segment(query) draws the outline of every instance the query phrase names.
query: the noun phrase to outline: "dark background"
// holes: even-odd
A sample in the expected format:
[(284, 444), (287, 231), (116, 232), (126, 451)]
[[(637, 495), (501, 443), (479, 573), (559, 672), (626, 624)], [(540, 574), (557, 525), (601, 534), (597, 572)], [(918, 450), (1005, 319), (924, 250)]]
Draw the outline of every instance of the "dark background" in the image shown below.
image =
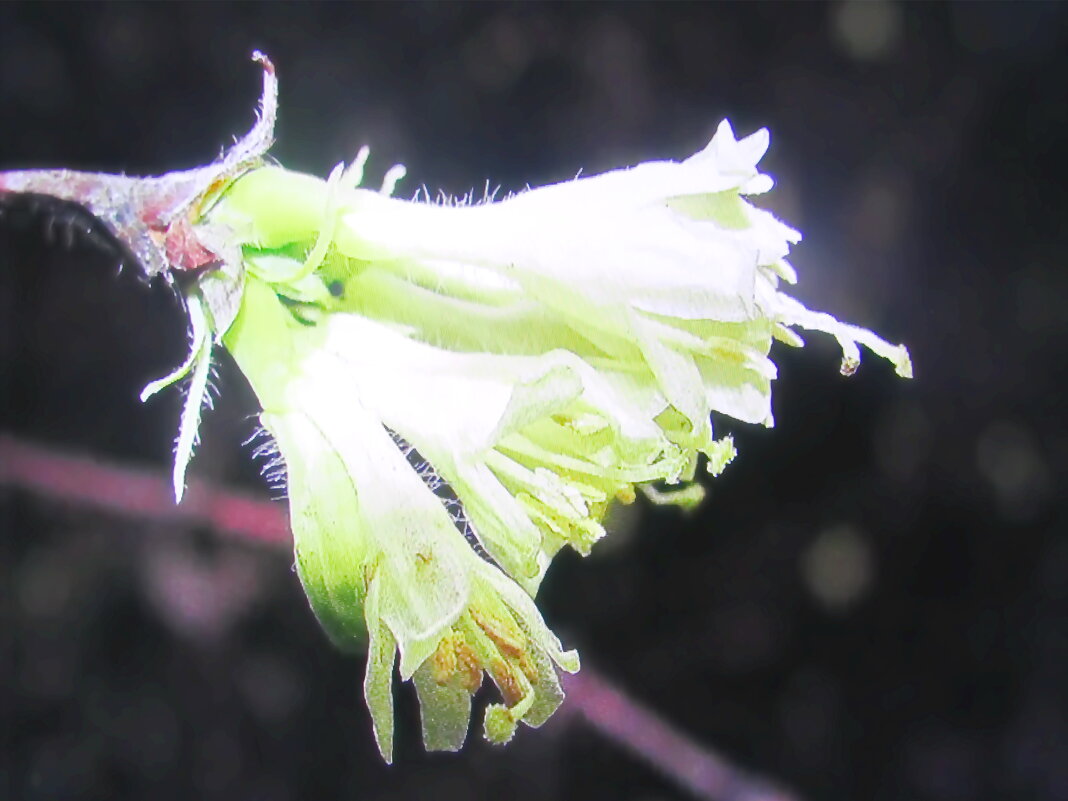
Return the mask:
[[(402, 195), (421, 184), (459, 194), (490, 181), (511, 190), (655, 158), (682, 158), (702, 147), (725, 115), (740, 134), (768, 125), (773, 144), (764, 164), (779, 186), (763, 201), (807, 234), (795, 253), (802, 300), (910, 345), (918, 378), (906, 383), (873, 358), (849, 381), (838, 375), (834, 344), (814, 335), (803, 352), (780, 348), (773, 431), (720, 422), (735, 433), (740, 455), (694, 516), (637, 507), (589, 559), (560, 557), (540, 598), (550, 623), (600, 671), (689, 734), (812, 799), (1068, 799), (1068, 539), (1065, 532), (1064, 344), (1068, 7), (1062, 4), (684, 4), (80, 5), (0, 3), (0, 167), (59, 166), (143, 175), (205, 163), (250, 125), (261, 78), (248, 53), (262, 47), (279, 67), (282, 110), (273, 154), (288, 167), (321, 174), (369, 143), (372, 182), (397, 160), (409, 166)], [(108, 799), (675, 799), (684, 792), (567, 715), (498, 752), (474, 737), (461, 755), (423, 755), (409, 686), (402, 696), (397, 765), (379, 763), (361, 695), (362, 661), (333, 651), (314, 623), (286, 554), (219, 541), (212, 532), (110, 517), (0, 488), (2, 635), (0, 796), (18, 801)], [(178, 392), (141, 406), (137, 392), (184, 356), (186, 324), (167, 291), (115, 273), (114, 257), (92, 246), (59, 247), (38, 220), (10, 219), (0, 230), (0, 375), (5, 432), (165, 473), (177, 417)], [(255, 405), (239, 376), (223, 364), (221, 402), (207, 420), (193, 474), (228, 485), (261, 487), (246, 447)]]

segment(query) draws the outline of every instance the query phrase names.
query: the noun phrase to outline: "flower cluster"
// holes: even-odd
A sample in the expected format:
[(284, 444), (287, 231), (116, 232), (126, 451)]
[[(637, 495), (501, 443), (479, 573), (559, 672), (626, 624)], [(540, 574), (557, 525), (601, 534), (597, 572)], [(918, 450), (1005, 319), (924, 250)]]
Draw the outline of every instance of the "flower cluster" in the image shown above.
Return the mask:
[(473, 696), (488, 673), (502, 697), (485, 711), (484, 732), (492, 742), (507, 742), (520, 722), (540, 726), (563, 700), (557, 670), (578, 671), (578, 655), (562, 648), (532, 601), (554, 555), (566, 545), (585, 555), (604, 534), (603, 520), (612, 502), (631, 503), (640, 489), (655, 503), (691, 504), (700, 499), (699, 461), (716, 476), (736, 455), (730, 437), (715, 439), (712, 414), (771, 426), (772, 341), (801, 345), (797, 327), (830, 333), (842, 346), (844, 375), (856, 371), (862, 344), (911, 377), (908, 352), (865, 330), (808, 309), (779, 288), (797, 278), (786, 257), (801, 235), (745, 199), (773, 187), (757, 166), (769, 143), (764, 129), (739, 141), (725, 121), (706, 148), (682, 162), (655, 162), (520, 193), (500, 202), (436, 204), (391, 197), (404, 168), (390, 169), (379, 192), (361, 187), (367, 151), (324, 181), (263, 163), (272, 140), (278, 94), (274, 66), (258, 51), (264, 82), (259, 118), (249, 133), (212, 165), (146, 178), (53, 170), (0, 172), (0, 193), (41, 193), (79, 203), (97, 216), (151, 277), (181, 282), (192, 333), (191, 355), (176, 371), (144, 388), (143, 399), (188, 375), (190, 381), (175, 447), (174, 490), (181, 500), (216, 343), (225, 346), (253, 387), (286, 477), (298, 570), (314, 611), (336, 643), (367, 646), (365, 692), (381, 754), (392, 760), (393, 670), (417, 686), (427, 748), (456, 750), (466, 738)]
[(270, 165), (252, 170), (234, 182), (202, 223), (239, 241), (244, 272), (240, 311), (221, 339), (252, 384), (285, 464), (299, 572), (314, 609), (337, 642), (369, 641), (365, 690), (380, 748), (388, 761), (392, 753), (392, 680), (397, 653), (401, 679), (414, 681), (422, 703), (425, 744), (430, 749), (457, 749), (466, 737), (472, 696), (488, 672), (503, 698), (485, 714), (486, 737), (506, 742), (519, 721), (539, 726), (563, 699), (555, 669), (578, 670), (577, 655), (563, 650), (531, 601), (553, 556), (565, 545), (585, 554), (604, 533), (602, 521), (612, 501), (630, 502), (649, 482), (692, 483), (700, 456), (715, 475), (735, 456), (731, 439), (713, 437), (712, 413), (771, 426), (772, 340), (801, 345), (795, 327), (826, 331), (842, 343), (844, 373), (856, 370), (860, 343), (891, 361), (902, 377), (912, 373), (907, 350), (806, 307), (779, 290), (796, 275), (785, 257), (801, 235), (745, 199), (772, 186), (756, 167), (769, 142), (766, 130), (738, 141), (725, 121), (705, 149), (681, 163), (657, 162), (524, 192), (499, 202), (452, 204), (406, 201), (360, 186), (365, 155), (325, 181)]
[(501, 202), (456, 205), (396, 200), (390, 192), (361, 188), (363, 159), (323, 180), (269, 166), (239, 177), (203, 222), (239, 241), (245, 272), (240, 311), (222, 339), (262, 400), (264, 425), (277, 440), (286, 467), (299, 573), (317, 614), (336, 642), (367, 638), (366, 697), (383, 757), (392, 756), (392, 680), (397, 653), (401, 679), (412, 679), (421, 697), (426, 748), (456, 750), (466, 738), (472, 695), (488, 672), (504, 701), (486, 710), (485, 733), (493, 742), (510, 739), (518, 721), (539, 726), (563, 699), (554, 668), (578, 671), (578, 656), (562, 649), (531, 600), (554, 554), (566, 545), (586, 554), (603, 534), (602, 519), (612, 501), (631, 502), (637, 486), (692, 483), (700, 454), (710, 474), (718, 474), (735, 454), (731, 438), (713, 438), (711, 413), (771, 426), (772, 340), (801, 345), (795, 327), (827, 331), (843, 345), (843, 373), (855, 371), (863, 344), (910, 376), (909, 352), (867, 331), (807, 309), (779, 289), (797, 279), (785, 256), (801, 235), (744, 198), (772, 187), (756, 165), (768, 146), (767, 130), (738, 141), (725, 121), (705, 150), (680, 163), (665, 160), (518, 194)]

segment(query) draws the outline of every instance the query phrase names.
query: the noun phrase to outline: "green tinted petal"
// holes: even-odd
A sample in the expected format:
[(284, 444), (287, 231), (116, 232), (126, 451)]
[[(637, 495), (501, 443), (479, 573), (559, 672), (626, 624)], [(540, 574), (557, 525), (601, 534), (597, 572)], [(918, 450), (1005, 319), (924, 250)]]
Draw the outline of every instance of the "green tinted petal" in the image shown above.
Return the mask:
[(459, 751), (467, 737), (471, 714), (471, 695), (467, 690), (440, 684), (433, 677), (431, 667), (427, 661), (412, 675), (420, 703), (420, 711), (424, 746), (429, 751)]
[(526, 724), (535, 728), (539, 727), (545, 723), (562, 703), (565, 697), (554, 665), (544, 652), (534, 648), (531, 652), (531, 659), (537, 671), (537, 680), (534, 685), (535, 693), (532, 703), (523, 716), (522, 720)]
[(364, 697), (370, 711), (376, 742), (386, 764), (392, 763), (394, 718), (393, 685), (393, 675), (396, 653), (396, 643), (389, 629), (379, 620), (377, 592), (373, 586), (368, 597), (366, 622), (369, 633), (368, 652), (364, 684)]
[(506, 604), (514, 614), (517, 622), (537, 646), (554, 662), (567, 672), (574, 673), (579, 670), (580, 664), (578, 653), (574, 650), (564, 651), (558, 639), (546, 625), (534, 601), (513, 582), (498, 570), (487, 565), (479, 573), (501, 603)]

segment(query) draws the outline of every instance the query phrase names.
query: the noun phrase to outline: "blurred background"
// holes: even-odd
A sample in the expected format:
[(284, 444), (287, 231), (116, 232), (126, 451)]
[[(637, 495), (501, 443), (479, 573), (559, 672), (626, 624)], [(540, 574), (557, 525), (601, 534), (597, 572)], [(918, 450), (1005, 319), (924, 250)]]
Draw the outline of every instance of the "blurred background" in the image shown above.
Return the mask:
[[(725, 116), (740, 134), (769, 126), (773, 145), (763, 164), (779, 186), (760, 201), (806, 233), (794, 256), (801, 300), (910, 345), (918, 378), (906, 383), (872, 358), (849, 380), (839, 375), (835, 344), (813, 335), (806, 350), (779, 348), (774, 430), (717, 421), (741, 452), (695, 515), (633, 506), (589, 559), (561, 556), (540, 596), (549, 622), (588, 664), (694, 739), (812, 800), (1068, 799), (1068, 540), (1063, 492), (1068, 447), (1063, 414), (1066, 277), (1068, 5), (1039, 3), (627, 4), (50, 4), (0, 3), (0, 168), (55, 166), (143, 175), (203, 164), (250, 126), (261, 73), (247, 58), (258, 47), (274, 58), (282, 85), (275, 157), (288, 167), (322, 175), (369, 143), (372, 182), (397, 161), (409, 167), (401, 195), (424, 185), (458, 195), (489, 183), (508, 191), (647, 160), (685, 157), (702, 147)], [(411, 687), (399, 692), (398, 764), (381, 765), (361, 695), (362, 659), (333, 651), (312, 618), (286, 551), (233, 542), (197, 526), (121, 518), (0, 486), (0, 796), (18, 801), (104, 799), (287, 801), (294, 799), (684, 799), (685, 791), (567, 714), (497, 751), (473, 736), (461, 755), (422, 754)], [(164, 287), (146, 287), (92, 242), (64, 247), (41, 219), (22, 213), (0, 226), (0, 432), (165, 475), (181, 397), (174, 391), (141, 406), (138, 391), (185, 356), (185, 319)], [(227, 363), (221, 364), (221, 400), (207, 417), (193, 476), (267, 496), (246, 446), (256, 402)]]

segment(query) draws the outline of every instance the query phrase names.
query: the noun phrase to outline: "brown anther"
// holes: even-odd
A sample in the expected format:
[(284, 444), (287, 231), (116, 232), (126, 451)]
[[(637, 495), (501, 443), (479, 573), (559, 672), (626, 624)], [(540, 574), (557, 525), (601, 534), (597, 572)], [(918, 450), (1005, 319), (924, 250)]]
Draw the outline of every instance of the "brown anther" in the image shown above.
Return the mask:
[(450, 633), (443, 638), (431, 658), (431, 670), (433, 679), (438, 685), (445, 686), (459, 687), (473, 694), (482, 684), (482, 668), (477, 656), (461, 635)]
[(469, 646), (465, 640), (459, 640), (456, 647), (457, 669), (457, 676), (460, 686), (472, 694), (478, 690), (482, 683), (482, 665), (475, 651)]
[(525, 689), (514, 673), (511, 665), (503, 660), (495, 660), (490, 668), (490, 674), (501, 692), (502, 698), (508, 707), (515, 707), (525, 696)]
[(540, 677), (537, 668), (531, 660), (528, 652), (524, 651), (519, 657), (519, 667), (528, 680), (533, 684), (537, 684)]
[(504, 656), (511, 658), (519, 658), (527, 647), (526, 641), (518, 631), (509, 632), (502, 630), (508, 625), (504, 622), (472, 609), (470, 613), (473, 620), (484, 632)]
[(439, 643), (431, 659), (431, 672), (434, 680), (439, 686), (448, 684), (456, 672), (457, 664), (457, 657), (452, 636), (447, 634)]

